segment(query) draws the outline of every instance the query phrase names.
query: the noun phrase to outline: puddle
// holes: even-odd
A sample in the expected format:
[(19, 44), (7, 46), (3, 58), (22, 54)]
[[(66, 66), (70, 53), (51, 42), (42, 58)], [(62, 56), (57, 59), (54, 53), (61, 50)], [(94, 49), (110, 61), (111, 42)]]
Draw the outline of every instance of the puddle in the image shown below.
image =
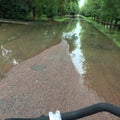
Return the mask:
[[(74, 45), (74, 48), (71, 52), (70, 50), (70, 55), (74, 64), (81, 76), (86, 73), (86, 70), (84, 69), (86, 69), (84, 64), (85, 60), (81, 47), (81, 40), (80, 35), (81, 31), (81, 27), (79, 22), (77, 22), (76, 26), (72, 31), (68, 32), (64, 32), (62, 36), (63, 39), (67, 40), (68, 44), (70, 45)], [(69, 41), (73, 42), (73, 44), (69, 44), (70, 42)]]

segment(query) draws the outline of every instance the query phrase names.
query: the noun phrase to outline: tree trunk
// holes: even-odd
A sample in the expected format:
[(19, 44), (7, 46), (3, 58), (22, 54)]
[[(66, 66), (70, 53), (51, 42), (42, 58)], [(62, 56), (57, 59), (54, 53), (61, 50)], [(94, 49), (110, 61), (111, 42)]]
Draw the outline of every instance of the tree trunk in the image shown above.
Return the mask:
[(33, 20), (35, 20), (36, 16), (36, 8), (34, 6), (32, 9)]
[(116, 29), (118, 25), (119, 20), (116, 18), (115, 20), (114, 29)]
[(118, 30), (120, 30), (120, 21), (119, 24), (117, 26)]
[(114, 14), (113, 12), (110, 20), (110, 29), (112, 29), (112, 27), (114, 19)]

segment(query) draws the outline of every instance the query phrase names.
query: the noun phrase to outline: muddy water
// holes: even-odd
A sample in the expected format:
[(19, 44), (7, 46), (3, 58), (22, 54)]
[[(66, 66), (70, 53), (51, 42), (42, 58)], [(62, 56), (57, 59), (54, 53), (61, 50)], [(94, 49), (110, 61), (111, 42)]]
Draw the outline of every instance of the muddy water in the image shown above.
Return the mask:
[(63, 28), (60, 24), (56, 24), (56, 25), (49, 23), (45, 24), (39, 25), (38, 24), (34, 25), (25, 25), (7, 24), (0, 24), (0, 78), (4, 77), (6, 72), (14, 65), (19, 64), (19, 62), (20, 62), (35, 55), (39, 53), (50, 46), (51, 46), (60, 42), (61, 41), (61, 37), (60, 37), (62, 33), (61, 33)]
[(22, 61), (35, 55), (39, 53), (45, 49), (53, 45), (58, 43), (62, 40), (66, 40), (68, 42), (69, 46), (69, 50), (71, 58), (76, 68), (82, 77), (83, 78), (80, 82), (96, 92), (98, 96), (103, 97), (106, 101), (114, 103), (120, 105), (119, 98), (120, 100), (120, 49), (109, 39), (97, 30), (91, 25), (83, 21), (74, 21), (74, 20), (66, 23), (58, 24), (53, 24), (31, 25), (26, 25), (4, 24), (0, 23), (0, 79), (5, 76), (5, 74), (13, 65), (17, 65), (18, 64)]
[[(75, 47), (74, 48), (70, 53), (71, 57), (76, 68), (82, 77), (83, 78), (81, 82), (89, 88), (93, 90), (97, 93), (98, 96), (103, 97), (106, 101), (114, 103), (120, 105), (119, 98), (120, 100), (120, 48), (117, 47), (113, 42), (91, 25), (83, 21), (76, 23), (76, 27), (70, 31), (68, 32), (63, 33), (63, 38), (74, 43), (70, 44)], [(73, 39), (74, 37), (74, 41)]]

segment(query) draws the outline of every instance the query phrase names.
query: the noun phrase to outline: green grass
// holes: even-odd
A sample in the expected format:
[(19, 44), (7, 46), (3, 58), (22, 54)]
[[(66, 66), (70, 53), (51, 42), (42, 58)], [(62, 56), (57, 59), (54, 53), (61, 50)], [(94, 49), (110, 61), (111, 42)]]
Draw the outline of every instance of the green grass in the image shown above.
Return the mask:
[(89, 18), (91, 17), (87, 18), (83, 16), (81, 16), (82, 18), (88, 22), (93, 24), (96, 28), (104, 34), (110, 39), (113, 40), (116, 45), (120, 48), (120, 31), (116, 30), (109, 30), (105, 28), (102, 24), (98, 23), (91, 18)]
[(53, 18), (56, 22), (63, 22), (67, 20), (67, 18), (65, 17), (57, 16)]
[(46, 21), (48, 20), (47, 16), (43, 15), (45, 16), (41, 16), (39, 19), (39, 20)]
[(60, 16), (56, 16), (52, 18), (46, 18), (48, 17), (44, 15), (36, 19), (42, 21), (47, 21), (52, 20), (56, 22), (63, 22), (67, 20), (67, 18), (65, 17)]

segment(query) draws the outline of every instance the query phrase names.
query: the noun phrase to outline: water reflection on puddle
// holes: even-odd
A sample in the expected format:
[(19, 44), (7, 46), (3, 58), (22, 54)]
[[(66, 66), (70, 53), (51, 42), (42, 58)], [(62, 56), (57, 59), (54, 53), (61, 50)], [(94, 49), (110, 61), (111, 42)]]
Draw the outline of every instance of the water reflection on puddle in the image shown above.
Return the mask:
[[(68, 32), (64, 32), (62, 36), (63, 38), (64, 39), (68, 41), (69, 43), (69, 41), (73, 41), (75, 43), (73, 43), (75, 47), (70, 53), (70, 55), (75, 66), (80, 74), (80, 75), (84, 75), (86, 73), (86, 69), (84, 64), (85, 60), (81, 47), (81, 41), (80, 37), (81, 29), (82, 29), (80, 25), (80, 22), (77, 22), (76, 26), (72, 31)], [(71, 39), (74, 38), (74, 40)]]
[(75, 66), (82, 77), (82, 80), (80, 80), (81, 83), (85, 83), (83, 84), (90, 90), (92, 89), (100, 98), (104, 98), (104, 100), (120, 105), (119, 99), (120, 97), (120, 49), (108, 38), (103, 34), (97, 30), (94, 26), (90, 25), (90, 24), (83, 21), (79, 21), (79, 22), (68, 25), (72, 27), (66, 32), (63, 32), (62, 38), (64, 39), (62, 40), (66, 40), (69, 45), (69, 47), (70, 55)]
[(16, 59), (12, 57), (12, 50), (10, 50), (6, 49), (2, 44), (1, 46), (1, 51), (4, 61), (11, 61), (12, 64), (15, 65), (19, 64), (17, 60)]

